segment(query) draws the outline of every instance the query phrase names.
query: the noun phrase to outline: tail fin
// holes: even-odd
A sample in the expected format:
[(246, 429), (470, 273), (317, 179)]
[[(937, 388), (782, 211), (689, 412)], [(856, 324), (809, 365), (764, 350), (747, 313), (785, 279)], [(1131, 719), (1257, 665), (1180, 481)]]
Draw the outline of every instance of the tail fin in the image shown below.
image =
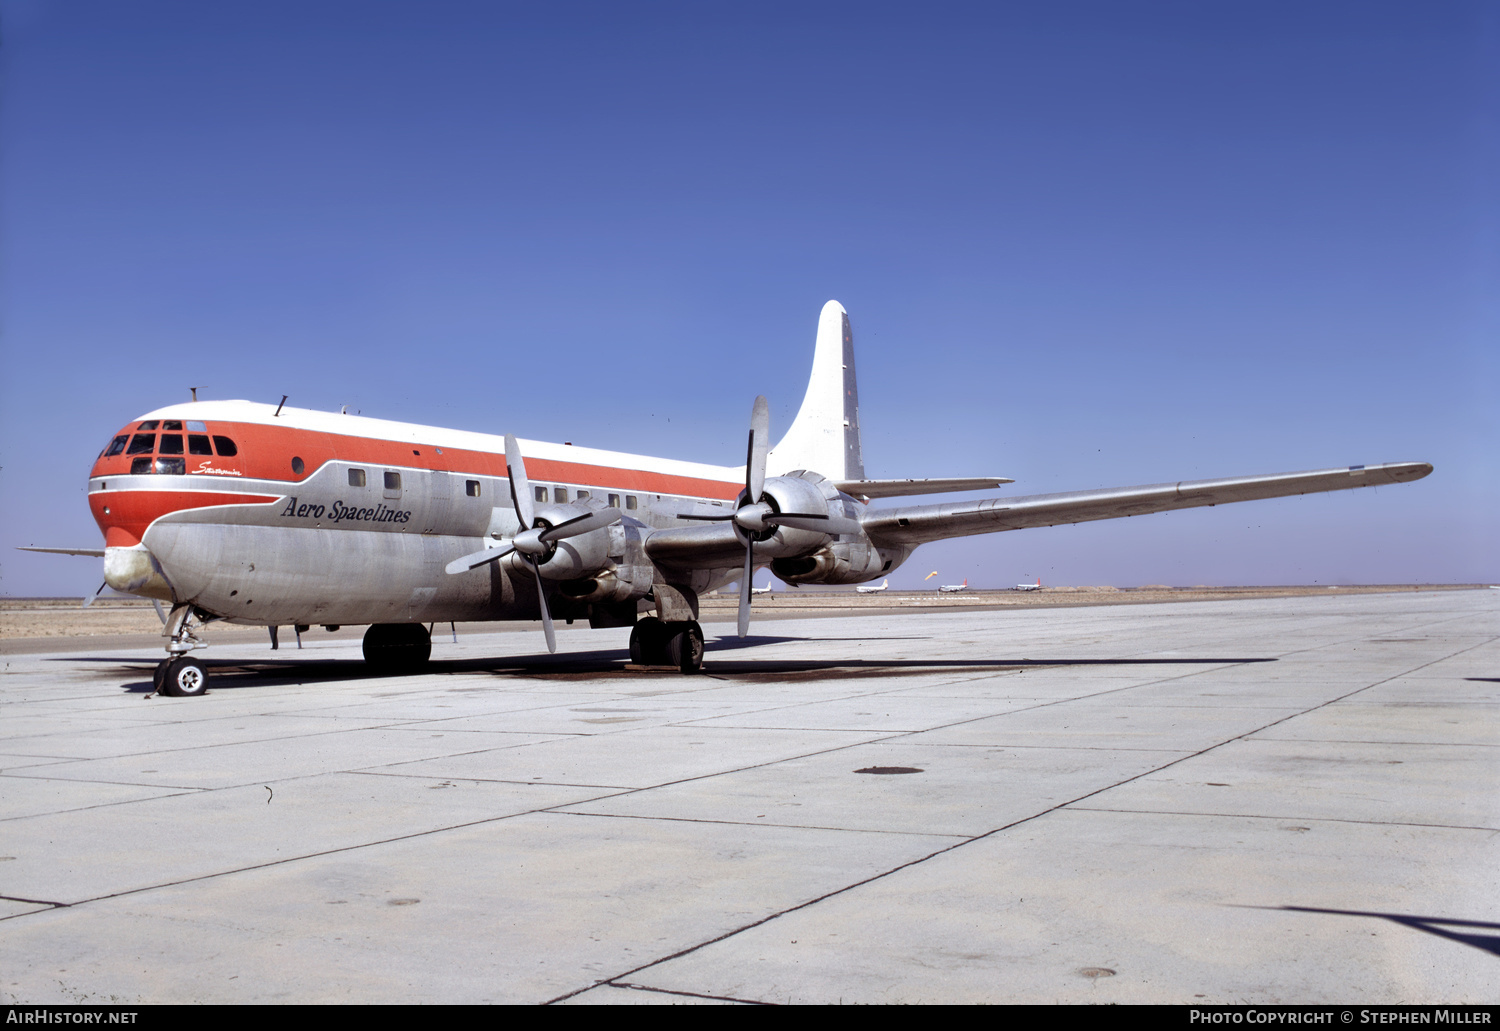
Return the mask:
[(864, 479), (852, 332), (846, 310), (832, 299), (821, 309), (812, 372), (803, 403), (785, 436), (769, 451), (767, 473), (778, 476), (795, 469), (806, 469), (839, 481)]

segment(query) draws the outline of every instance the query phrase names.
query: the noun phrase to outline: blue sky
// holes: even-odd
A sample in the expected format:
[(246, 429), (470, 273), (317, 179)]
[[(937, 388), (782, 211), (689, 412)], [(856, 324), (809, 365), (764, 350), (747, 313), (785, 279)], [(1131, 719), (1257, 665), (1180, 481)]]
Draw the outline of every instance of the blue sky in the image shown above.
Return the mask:
[(641, 4), (0, 2), (0, 546), (0, 592), (16, 596), (92, 592), (97, 561), (22, 555), (12, 545), (98, 546), (83, 490), (92, 457), (125, 420), (199, 392), (290, 404), (727, 464), (738, 461), (754, 394), (772, 400), (773, 432), (788, 425), (805, 385), (818, 309), (830, 297), (849, 308), (856, 336), (867, 471), (873, 476), (1010, 475), (1017, 494), (1400, 460), (1431, 460), (1438, 471), (1421, 483), (926, 545), (892, 581), (913, 586), (935, 568), (944, 582), (1132, 585), (1494, 581), (1500, 577), (1500, 126), (1500, 13), (1486, 3)]

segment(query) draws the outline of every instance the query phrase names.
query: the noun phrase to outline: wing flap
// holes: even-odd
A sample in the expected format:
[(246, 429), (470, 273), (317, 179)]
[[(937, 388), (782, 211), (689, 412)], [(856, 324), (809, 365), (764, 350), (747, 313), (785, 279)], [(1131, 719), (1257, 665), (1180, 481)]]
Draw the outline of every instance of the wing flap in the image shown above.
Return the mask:
[(1314, 471), (1159, 484), (921, 506), (905, 506), (866, 512), (861, 523), (873, 542), (883, 545), (910, 545), (961, 536), (1147, 514), (1172, 510), (1413, 481), (1429, 474), (1433, 467), (1427, 463), (1389, 463)]

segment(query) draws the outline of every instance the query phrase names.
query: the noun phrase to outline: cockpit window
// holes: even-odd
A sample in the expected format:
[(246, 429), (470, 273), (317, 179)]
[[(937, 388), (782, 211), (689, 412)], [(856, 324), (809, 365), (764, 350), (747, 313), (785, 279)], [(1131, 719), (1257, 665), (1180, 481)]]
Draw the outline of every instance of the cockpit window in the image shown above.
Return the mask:
[(105, 453), (106, 458), (117, 455), (124, 451), (129, 438), (128, 435), (122, 434), (114, 438)]
[(137, 433), (132, 437), (127, 453), (128, 455), (149, 454), (154, 450), (156, 437), (155, 433)]
[(188, 453), (192, 455), (213, 455), (208, 434), (188, 434)]
[(167, 420), (163, 422), (162, 429), (169, 431), (181, 431), (183, 428), (182, 424), (180, 420)]
[(214, 435), (213, 440), (219, 456), (229, 457), (237, 455), (237, 449), (233, 440), (226, 436)]
[(155, 462), (155, 473), (166, 475), (183, 475), (185, 471), (185, 461), (181, 458), (158, 457)]
[(131, 475), (138, 475), (147, 474), (151, 473), (152, 459), (148, 456), (133, 459), (130, 471)]
[(195, 431), (201, 433), (207, 433), (206, 425), (203, 422), (194, 420), (189, 420), (184, 422), (185, 428), (189, 431)]
[(165, 455), (183, 455), (183, 438), (181, 434), (164, 434), (160, 438), (158, 453)]
[(154, 431), (158, 429), (159, 424), (159, 420), (151, 420), (140, 423), (138, 429), (142, 431)]

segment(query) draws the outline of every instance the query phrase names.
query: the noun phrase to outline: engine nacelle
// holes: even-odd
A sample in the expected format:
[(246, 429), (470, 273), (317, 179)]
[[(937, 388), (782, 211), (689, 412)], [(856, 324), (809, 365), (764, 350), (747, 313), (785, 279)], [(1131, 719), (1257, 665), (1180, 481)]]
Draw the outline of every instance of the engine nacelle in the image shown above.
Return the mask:
[(906, 560), (914, 549), (903, 547), (877, 547), (866, 538), (848, 539), (844, 539), (827, 544), (806, 556), (775, 559), (770, 566), (777, 577), (790, 584), (856, 584), (870, 581), (887, 574)]
[[(559, 581), (586, 579), (611, 567), (610, 557), (611, 527), (602, 528), (555, 542), (551, 552), (536, 568), (544, 579)], [(552, 527), (595, 511), (586, 505), (570, 503), (540, 507), (535, 514), (535, 519)]]

